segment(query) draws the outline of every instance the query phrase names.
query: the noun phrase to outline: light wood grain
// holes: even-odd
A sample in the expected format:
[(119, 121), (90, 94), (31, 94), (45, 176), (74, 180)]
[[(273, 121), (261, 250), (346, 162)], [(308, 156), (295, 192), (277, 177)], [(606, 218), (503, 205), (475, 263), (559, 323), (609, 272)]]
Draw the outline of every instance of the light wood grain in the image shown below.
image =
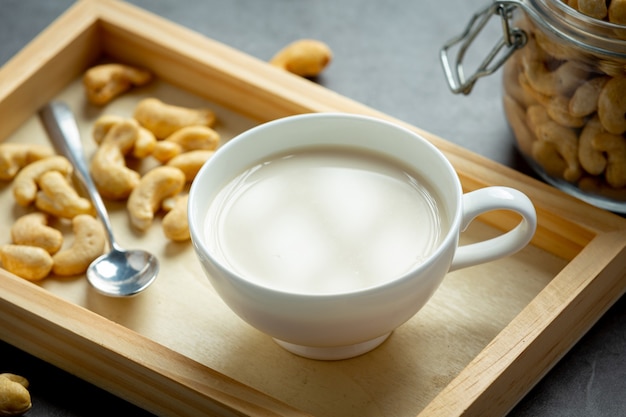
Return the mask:
[[(104, 111), (128, 113), (138, 98), (152, 95), (184, 105), (214, 105), (222, 122), (218, 128), (226, 139), (255, 124), (291, 114), (327, 111), (361, 113), (390, 120), (424, 135), (445, 153), (457, 170), (466, 191), (494, 184), (516, 187), (529, 195), (538, 209), (539, 228), (532, 245), (513, 257), (450, 274), (428, 305), (400, 328), (379, 349), (356, 359), (336, 362), (311, 361), (286, 353), (265, 336), (248, 327), (225, 307), (203, 276), (189, 246), (165, 245), (156, 227), (144, 236), (123, 233), (121, 242), (148, 246), (163, 258), (164, 270), (156, 285), (133, 300), (110, 300), (91, 292), (83, 279), (53, 279), (36, 286), (0, 270), (0, 337), (13, 344), (160, 415), (199, 415), (214, 411), (229, 415), (407, 416), (456, 415), (501, 416), (521, 398), (624, 291), (625, 266), (618, 260), (624, 255), (626, 220), (568, 197), (561, 192), (407, 124), (127, 4), (110, 0), (86, 0), (79, 2), (0, 70), (0, 79), (12, 81), (0, 86), (0, 113), (12, 115), (10, 123), (0, 126), (0, 141), (47, 140), (33, 115), (41, 104), (55, 96), (71, 103), (81, 122), (81, 133), (87, 138), (92, 121)], [(80, 89), (80, 75), (85, 68), (101, 59), (130, 62), (153, 70), (162, 82), (125, 96), (111, 106), (100, 110), (86, 105)], [(506, 212), (495, 212), (473, 225), (464, 237), (464, 243), (489, 236), (518, 222), (516, 217)], [(21, 211), (12, 204), (8, 185), (0, 186), (0, 208), (0, 224), (4, 229)], [(109, 204), (114, 224), (120, 230), (128, 225), (122, 206)]]
[[(510, 402), (510, 397), (520, 398), (527, 393), (535, 380), (542, 377), (563, 354), (568, 351), (593, 324), (624, 292), (624, 278), (626, 274), (626, 264), (623, 260), (626, 254), (625, 231), (600, 235), (592, 242), (549, 283), (539, 296), (534, 299), (426, 408), (419, 416), (441, 416), (458, 415), (477, 416), (506, 414), (516, 404)], [(598, 262), (589, 263), (590, 258)]]
[(20, 53), (2, 67), (0, 71), (0, 114), (11, 114), (11, 117), (4, 117), (0, 126), (0, 138), (5, 138), (26, 120), (38, 108), (48, 101), (72, 80), (76, 78), (87, 66), (101, 55), (100, 43), (98, 39), (97, 18), (91, 2), (85, 2), (71, 9), (57, 20), (54, 25), (49, 27), (41, 33)]
[(5, 295), (0, 301), (0, 323), (5, 339), (48, 361), (59, 365), (80, 377), (93, 382), (161, 415), (197, 416), (212, 413), (230, 415), (305, 415), (204, 366), (172, 351), (128, 329), (79, 306), (64, 301), (48, 291), (0, 270)]

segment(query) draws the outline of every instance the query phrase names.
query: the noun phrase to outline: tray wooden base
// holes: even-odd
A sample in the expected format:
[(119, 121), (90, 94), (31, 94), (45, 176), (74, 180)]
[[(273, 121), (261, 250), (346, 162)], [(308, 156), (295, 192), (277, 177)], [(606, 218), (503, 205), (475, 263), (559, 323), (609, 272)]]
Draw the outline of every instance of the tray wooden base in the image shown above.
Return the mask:
[[(91, 123), (103, 112), (127, 114), (140, 97), (155, 96), (169, 102), (193, 106), (205, 105), (215, 108), (221, 123), (217, 127), (225, 140), (260, 122), (304, 112), (339, 111), (365, 114), (384, 118), (413, 129), (434, 143), (452, 160), (466, 191), (494, 184), (515, 187), (529, 195), (538, 209), (539, 229), (531, 245), (513, 257), (449, 274), (430, 303), (373, 352), (351, 360), (332, 362), (309, 361), (284, 351), (269, 338), (244, 324), (224, 305), (204, 277), (189, 245), (166, 243), (157, 224), (144, 236), (130, 233), (122, 205), (109, 204), (113, 222), (124, 246), (141, 245), (152, 249), (162, 260), (163, 270), (155, 285), (139, 297), (125, 300), (103, 298), (88, 287), (83, 277), (47, 280), (36, 286), (0, 269), (0, 338), (160, 415), (193, 416), (220, 412), (225, 415), (411, 416), (504, 415), (625, 291), (626, 220), (578, 201), (550, 187), (344, 97), (128, 5), (108, 0), (88, 0), (79, 2), (0, 70), (0, 103), (0, 114), (11, 114), (0, 126), (0, 140), (42, 142), (48, 140), (34, 115), (38, 107), (54, 97), (67, 101), (81, 118), (81, 131), (88, 148)], [(102, 59), (141, 65), (154, 71), (160, 81), (121, 98), (102, 110), (86, 105), (79, 79), (86, 67)], [(463, 236), (469, 242), (511, 227), (519, 219), (503, 211), (481, 217)], [(21, 212), (11, 200), (9, 184), (0, 184), (0, 224), (9, 225)]]

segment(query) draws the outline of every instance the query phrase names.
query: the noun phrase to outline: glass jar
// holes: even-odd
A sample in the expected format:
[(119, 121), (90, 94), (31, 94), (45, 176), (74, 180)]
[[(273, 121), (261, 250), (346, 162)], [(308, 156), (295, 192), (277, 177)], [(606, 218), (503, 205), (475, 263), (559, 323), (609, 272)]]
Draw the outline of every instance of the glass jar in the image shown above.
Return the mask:
[[(473, 17), (464, 33), (441, 48), (441, 58), (452, 92), (468, 94), (478, 78), (493, 73), (503, 64), (503, 104), (506, 117), (515, 137), (517, 148), (536, 172), (547, 182), (587, 202), (615, 212), (626, 214), (626, 10), (609, 10), (610, 19), (598, 13), (595, 18), (584, 14), (562, 0), (518, 0), (514, 1), (495, 1)], [(503, 37), (471, 76), (465, 78), (463, 70), (463, 60), (472, 41), (493, 16), (502, 21)], [(454, 66), (449, 59), (452, 49), (459, 47)], [(609, 1), (597, 0), (597, 7), (606, 7)]]

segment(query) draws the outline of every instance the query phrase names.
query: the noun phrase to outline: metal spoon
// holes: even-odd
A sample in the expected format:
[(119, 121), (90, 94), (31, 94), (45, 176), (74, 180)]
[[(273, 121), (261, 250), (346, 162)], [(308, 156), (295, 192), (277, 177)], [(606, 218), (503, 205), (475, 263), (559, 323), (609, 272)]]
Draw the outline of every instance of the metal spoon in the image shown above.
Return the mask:
[(86, 273), (88, 281), (99, 292), (105, 295), (117, 297), (133, 296), (147, 288), (156, 278), (159, 268), (158, 260), (155, 256), (143, 250), (124, 250), (115, 241), (107, 211), (102, 199), (90, 175), (83, 149), (77, 124), (71, 109), (63, 102), (51, 102), (43, 107), (39, 113), (41, 120), (55, 147), (70, 160), (75, 168), (77, 176), (86, 189), (105, 228), (108, 236), (110, 252), (101, 256), (92, 262)]

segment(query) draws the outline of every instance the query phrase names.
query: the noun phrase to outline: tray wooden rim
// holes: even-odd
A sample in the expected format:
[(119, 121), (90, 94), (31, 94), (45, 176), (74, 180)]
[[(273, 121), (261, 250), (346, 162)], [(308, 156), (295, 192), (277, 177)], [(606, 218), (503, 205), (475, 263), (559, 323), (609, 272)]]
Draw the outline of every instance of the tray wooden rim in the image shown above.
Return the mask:
[[(81, 0), (74, 5), (0, 70), (0, 79), (9, 81), (0, 86), (0, 113), (14, 116), (0, 126), (0, 140), (9, 134), (103, 53), (130, 62), (138, 60), (152, 68), (169, 68), (156, 75), (192, 91), (200, 80), (213, 88), (218, 96), (229, 97), (223, 104), (261, 121), (303, 112), (338, 111), (366, 114), (390, 120), (416, 131), (434, 143), (452, 161), (467, 191), (494, 183), (515, 187), (528, 194), (538, 208), (539, 228), (533, 244), (570, 262), (524, 309), (419, 415), (504, 415), (537, 382), (626, 290), (626, 266), (617, 261), (626, 251), (626, 220), (581, 202), (546, 185), (407, 124), (320, 87), (130, 5), (113, 0)], [(187, 358), (79, 306), (65, 302), (49, 292), (0, 270), (4, 290), (0, 297), (0, 321), (6, 341), (160, 415), (196, 415), (210, 411), (230, 415), (307, 415), (296, 409)], [(516, 220), (499, 212), (483, 221), (506, 229)]]

